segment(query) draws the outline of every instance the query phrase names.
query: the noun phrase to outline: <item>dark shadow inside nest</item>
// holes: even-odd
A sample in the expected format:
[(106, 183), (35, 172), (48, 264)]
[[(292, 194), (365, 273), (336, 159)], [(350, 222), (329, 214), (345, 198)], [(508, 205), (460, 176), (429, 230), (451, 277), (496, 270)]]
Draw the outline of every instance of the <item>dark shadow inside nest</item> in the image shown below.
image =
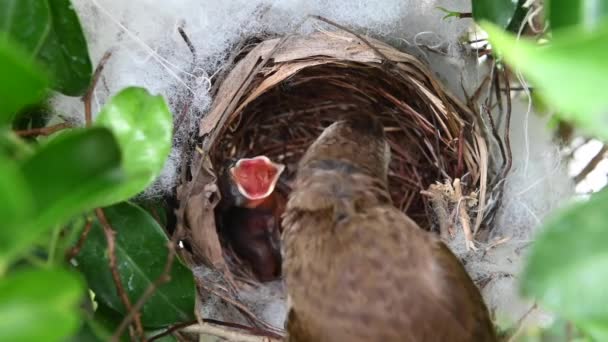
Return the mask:
[[(447, 139), (435, 121), (435, 115), (414, 88), (413, 84), (406, 82), (404, 78), (389, 72), (383, 67), (353, 62), (337, 61), (322, 65), (305, 68), (265, 92), (243, 108), (241, 112), (233, 114), (224, 128), (221, 137), (212, 149), (212, 161), (218, 175), (224, 174), (230, 162), (240, 158), (264, 155), (287, 166), (278, 186), (288, 193), (289, 183), (295, 173), (298, 160), (306, 149), (325, 127), (341, 117), (359, 112), (371, 112), (378, 116), (384, 125), (392, 149), (392, 159), (389, 176), (389, 188), (395, 205), (405, 212), (423, 228), (431, 230), (426, 200), (419, 192), (439, 180), (461, 177), (466, 170), (460, 157), (462, 153), (461, 139)], [(230, 245), (219, 224), (218, 233), (225, 247)], [(261, 82), (263, 76), (258, 76), (251, 87)], [(236, 267), (236, 274), (242, 273), (242, 267)], [(238, 258), (231, 258), (239, 265)]]

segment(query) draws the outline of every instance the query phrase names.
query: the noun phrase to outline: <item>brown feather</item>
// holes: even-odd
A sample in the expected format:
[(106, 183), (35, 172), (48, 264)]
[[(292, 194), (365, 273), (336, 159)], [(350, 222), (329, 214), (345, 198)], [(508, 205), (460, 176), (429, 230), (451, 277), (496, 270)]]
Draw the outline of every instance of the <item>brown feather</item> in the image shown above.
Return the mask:
[(300, 342), (351, 341), (496, 341), (495, 333), (482, 297), (460, 262), (436, 236), (421, 229), (410, 219), (392, 205), (386, 186), (387, 158), (384, 136), (375, 129), (365, 129), (368, 125), (344, 121), (330, 126), (309, 149), (303, 158), (283, 218), (283, 270), (291, 305), (287, 326), (290, 341)]

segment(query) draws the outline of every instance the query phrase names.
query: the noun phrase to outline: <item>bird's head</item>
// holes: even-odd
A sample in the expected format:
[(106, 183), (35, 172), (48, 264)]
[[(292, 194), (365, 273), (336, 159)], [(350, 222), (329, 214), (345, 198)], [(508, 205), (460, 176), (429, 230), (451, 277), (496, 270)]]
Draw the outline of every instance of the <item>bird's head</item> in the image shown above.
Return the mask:
[(245, 207), (255, 207), (261, 203), (270, 196), (273, 192), (280, 176), (286, 167), (283, 164), (275, 163), (265, 156), (257, 156), (253, 158), (243, 158), (238, 160), (229, 170), (230, 176), (237, 188), (239, 193), (246, 199)]
[(386, 180), (391, 156), (383, 125), (371, 115), (360, 113), (347, 116), (341, 120), (335, 122), (326, 128), (308, 149), (300, 161), (300, 168), (315, 162), (324, 162), (329, 160), (346, 162), (362, 171), (380, 179)]

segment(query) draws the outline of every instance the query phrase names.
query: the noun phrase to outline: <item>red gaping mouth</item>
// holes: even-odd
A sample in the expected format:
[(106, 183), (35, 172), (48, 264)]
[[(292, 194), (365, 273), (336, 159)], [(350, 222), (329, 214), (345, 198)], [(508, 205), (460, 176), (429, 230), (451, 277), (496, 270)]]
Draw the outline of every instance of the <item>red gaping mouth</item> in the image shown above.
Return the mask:
[(244, 158), (239, 160), (234, 167), (230, 168), (230, 172), (240, 193), (247, 198), (251, 200), (257, 200), (265, 198), (273, 192), (280, 175), (284, 171), (285, 166), (281, 164), (275, 163), (265, 156), (259, 156), (252, 158)]

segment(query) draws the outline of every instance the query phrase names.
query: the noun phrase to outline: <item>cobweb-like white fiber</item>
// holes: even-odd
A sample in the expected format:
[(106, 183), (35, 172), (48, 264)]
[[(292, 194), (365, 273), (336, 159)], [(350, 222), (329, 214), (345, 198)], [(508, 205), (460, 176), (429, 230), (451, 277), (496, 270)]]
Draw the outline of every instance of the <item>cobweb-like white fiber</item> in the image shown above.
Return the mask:
[[(157, 182), (146, 191), (146, 196), (162, 195), (173, 189), (181, 159), (181, 145), (196, 133), (196, 123), (209, 107), (211, 100), (209, 93), (210, 81), (224, 64), (234, 45), (247, 37), (290, 33), (310, 14), (321, 15), (344, 25), (357, 28), (362, 32), (405, 44), (426, 44), (448, 48), (453, 46), (471, 24), (471, 20), (441, 19), (444, 13), (435, 7), (440, 6), (456, 10), (469, 11), (470, 7), (465, 0), (440, 1), (418, 0), (387, 0), (375, 2), (352, 0), (343, 1), (303, 0), (241, 0), (219, 1), (183, 0), (171, 1), (138, 0), (72, 0), (86, 34), (92, 61), (96, 65), (106, 51), (112, 48), (113, 54), (106, 66), (93, 98), (94, 114), (114, 94), (128, 86), (141, 86), (153, 93), (163, 95), (177, 117), (180, 111), (177, 104), (187, 96), (194, 96), (194, 102), (175, 137), (174, 150)], [(79, 99), (57, 96), (52, 103), (59, 114), (82, 120), (83, 107)], [(193, 64), (193, 55), (177, 30), (182, 27), (196, 50), (197, 60)], [(313, 19), (309, 19), (297, 32), (311, 31), (317, 26), (326, 26)]]

